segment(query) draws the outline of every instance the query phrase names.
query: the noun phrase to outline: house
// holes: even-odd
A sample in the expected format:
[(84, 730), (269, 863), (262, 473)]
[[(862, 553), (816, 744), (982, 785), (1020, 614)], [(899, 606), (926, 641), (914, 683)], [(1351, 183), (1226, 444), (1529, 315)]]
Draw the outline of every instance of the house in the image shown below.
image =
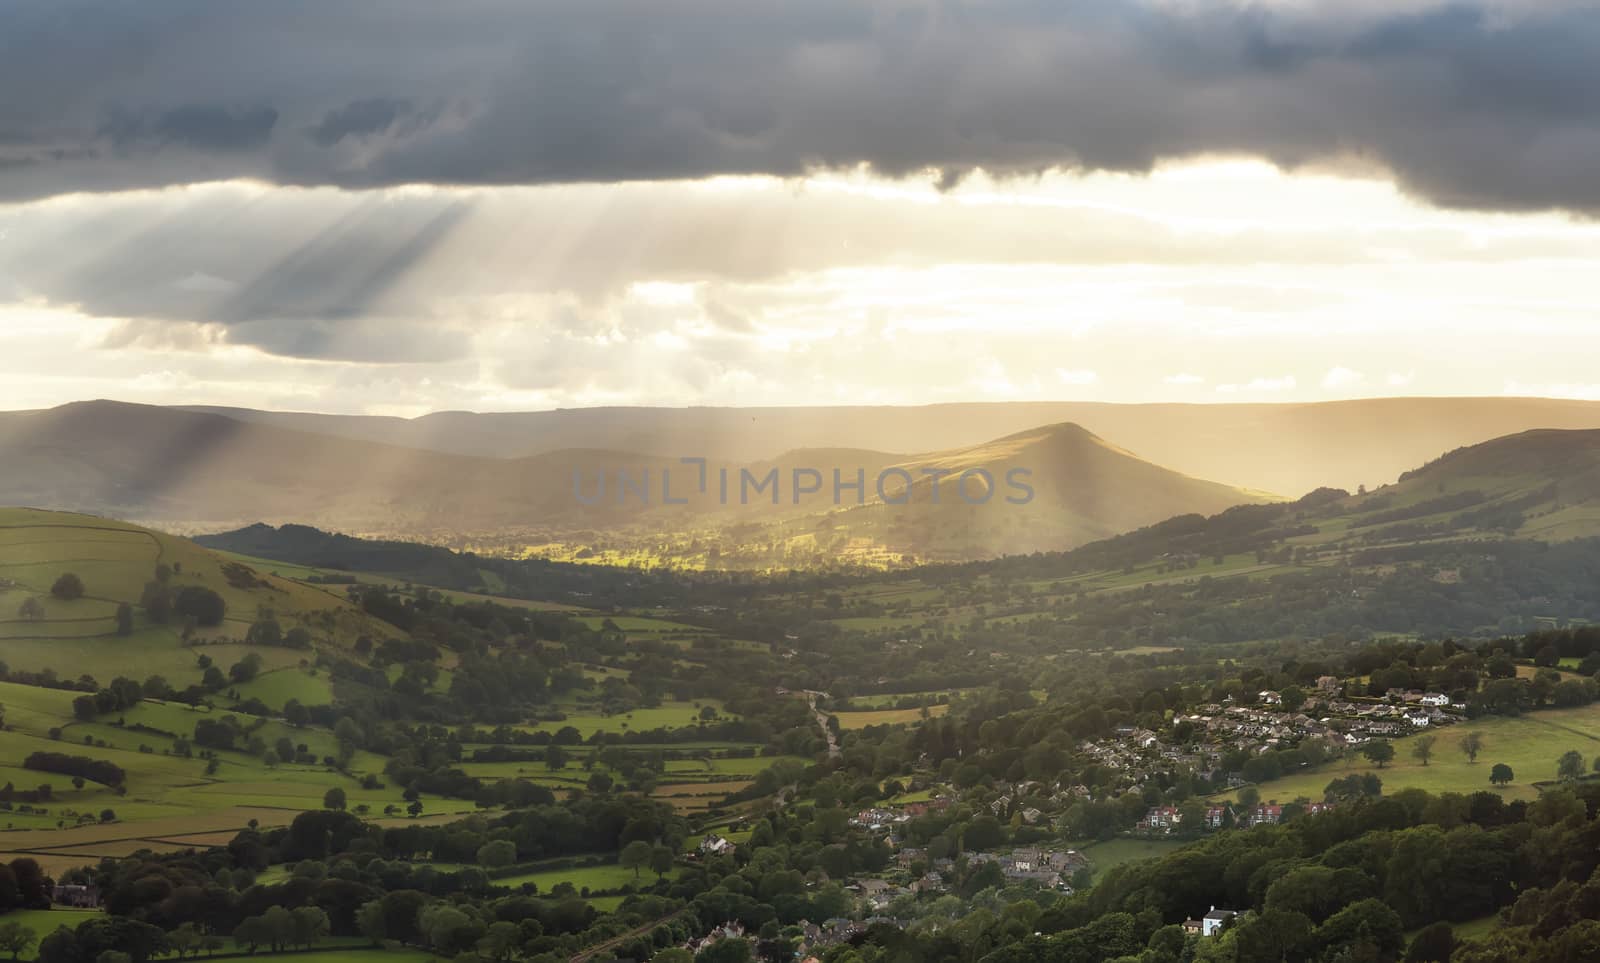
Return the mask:
[(1203, 927), (1203, 921), (1199, 919), (1190, 918), (1183, 921), (1182, 926), (1185, 933), (1195, 935), (1201, 934)]
[(682, 946), (691, 952), (696, 953), (724, 939), (742, 938), (745, 934), (744, 926), (736, 921), (730, 921), (712, 929), (708, 935), (699, 939), (691, 940)]
[(1143, 831), (1152, 832), (1165, 832), (1170, 833), (1182, 819), (1176, 807), (1152, 807), (1147, 812), (1144, 818), (1139, 821), (1137, 828)]
[(1417, 710), (1405, 714), (1404, 718), (1412, 725), (1418, 727), (1426, 727), (1430, 725), (1431, 721), (1431, 717), (1429, 713), (1425, 711)]
[(1283, 806), (1275, 804), (1261, 804), (1250, 810), (1248, 814), (1248, 825), (1252, 827), (1260, 825), (1276, 825), (1281, 822)]
[(1450, 697), (1442, 693), (1430, 692), (1425, 694), (1420, 698), (1421, 705), (1437, 708), (1441, 708), (1450, 705)]
[(1340, 683), (1337, 677), (1330, 675), (1325, 675), (1317, 678), (1316, 683), (1316, 688), (1321, 691), (1330, 694), (1336, 692), (1340, 687)]
[(1263, 690), (1258, 693), (1258, 701), (1263, 704), (1268, 705), (1281, 705), (1282, 701), (1281, 693), (1271, 690)]
[(698, 848), (701, 855), (706, 856), (731, 855), (736, 849), (736, 845), (720, 835), (714, 834), (708, 834)]
[(1201, 936), (1208, 937), (1215, 935), (1220, 931), (1238, 914), (1234, 911), (1213, 907), (1202, 919)]
[(52, 902), (58, 905), (86, 909), (93, 909), (100, 907), (100, 895), (97, 887), (90, 885), (80, 885), (66, 884), (54, 886), (52, 893)]
[(1208, 829), (1218, 829), (1222, 828), (1226, 820), (1232, 813), (1231, 807), (1226, 805), (1208, 807), (1206, 811), (1205, 822)]

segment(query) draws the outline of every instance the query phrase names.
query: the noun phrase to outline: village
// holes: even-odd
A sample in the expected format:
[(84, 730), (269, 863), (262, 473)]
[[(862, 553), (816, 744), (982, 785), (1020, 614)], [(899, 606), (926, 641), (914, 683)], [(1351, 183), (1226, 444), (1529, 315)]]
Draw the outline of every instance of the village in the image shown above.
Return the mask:
[[(898, 803), (888, 801), (854, 812), (848, 825), (883, 841), (895, 852), (890, 866), (880, 874), (841, 881), (858, 908), (852, 916), (803, 923), (803, 953), (812, 959), (829, 947), (856, 939), (874, 925), (906, 926), (904, 900), (945, 895), (960, 875), (992, 864), (1005, 885), (1027, 885), (1067, 894), (1088, 884), (1094, 872), (1091, 857), (1080, 850), (1042, 840), (1008, 848), (936, 853), (908, 841), (907, 825), (924, 816), (941, 815), (959, 805), (1046, 837), (1068, 838), (1067, 814), (1080, 802), (1155, 789), (1159, 777), (1186, 771), (1216, 792), (1248, 787), (1250, 781), (1223, 763), (1315, 743), (1331, 757), (1364, 745), (1455, 723), (1466, 709), (1441, 692), (1391, 689), (1381, 697), (1344, 695), (1345, 683), (1326, 675), (1304, 696), (1262, 689), (1251, 702), (1230, 698), (1172, 714), (1163, 728), (1119, 725), (1109, 737), (1081, 741), (1078, 752), (1102, 769), (1106, 778), (1095, 786), (997, 780), (962, 791), (942, 782), (924, 785), (925, 798)], [(1227, 829), (1277, 825), (1289, 819), (1332, 811), (1338, 803), (1318, 800), (1260, 801), (1247, 791), (1241, 801), (1210, 801), (1197, 796), (1180, 805), (1152, 804), (1122, 836), (1152, 838), (1188, 836)], [(1234, 910), (1213, 907), (1210, 913), (1183, 923), (1187, 931), (1210, 938), (1240, 917)], [(710, 834), (699, 846), (700, 857), (732, 855), (738, 846), (719, 834)], [(695, 950), (732, 933), (726, 925), (689, 945)]]

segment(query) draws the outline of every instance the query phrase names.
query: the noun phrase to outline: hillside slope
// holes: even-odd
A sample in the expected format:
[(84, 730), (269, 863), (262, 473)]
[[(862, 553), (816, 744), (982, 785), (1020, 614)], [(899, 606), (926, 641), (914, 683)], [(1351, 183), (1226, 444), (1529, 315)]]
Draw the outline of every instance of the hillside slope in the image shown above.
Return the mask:
[[(199, 679), (198, 655), (205, 654), (225, 669), (246, 651), (257, 652), (267, 667), (295, 664), (313, 654), (305, 649), (241, 645), (251, 625), (269, 611), (284, 629), (306, 628), (315, 647), (346, 648), (362, 635), (381, 638), (404, 634), (366, 615), (339, 592), (279, 578), (223, 557), (186, 539), (118, 521), (84, 515), (28, 509), (0, 508), (0, 657), (10, 669), (34, 672), (50, 669), (64, 679), (90, 673), (104, 683), (117, 673), (140, 679), (160, 673), (177, 687)], [(175, 594), (190, 586), (208, 588), (221, 597), (227, 608), (221, 624), (187, 626), (176, 614), (163, 623), (153, 620), (141, 604), (146, 585), (157, 579), (158, 565), (167, 575), (167, 587)], [(54, 598), (51, 587), (67, 572), (78, 576), (83, 586), (82, 598)], [(130, 633), (118, 634), (117, 609), (125, 602), (134, 610)]]
[(882, 451), (936, 451), (969, 447), (1041, 425), (1071, 421), (1151, 461), (1193, 476), (1295, 496), (1325, 484), (1352, 489), (1392, 482), (1402, 472), (1451, 449), (1535, 428), (1600, 429), (1600, 402), (1534, 398), (1386, 398), (1298, 404), (1119, 404), (1088, 402), (967, 403), (901, 407), (595, 408), (503, 413), (439, 412), (411, 419), (260, 411), (234, 408), (202, 409), (243, 421), (406, 447), (494, 458), (524, 457), (563, 449), (592, 447), (673, 458), (688, 454), (745, 463), (775, 458), (784, 451), (803, 448), (842, 447)]
[[(1235, 505), (1275, 500), (1270, 496), (1186, 476), (1138, 458), (1075, 424), (1062, 424), (1030, 429), (976, 447), (909, 457), (889, 466), (915, 479), (908, 496), (901, 495), (897, 480), (885, 485), (890, 500), (906, 500), (908, 504), (888, 504), (874, 495), (872, 504), (780, 526), (781, 538), (809, 538), (828, 546), (831, 553), (843, 556), (878, 553), (924, 560), (960, 560), (1066, 549), (1186, 512), (1211, 514)], [(970, 470), (986, 472), (994, 487), (989, 492), (985, 475), (962, 476)], [(723, 552), (749, 551), (746, 544), (724, 546)], [(936, 495), (934, 471), (941, 472)]]
[[(791, 450), (772, 460), (748, 463), (707, 462), (704, 476), (681, 460), (587, 447), (511, 459), (469, 457), (351, 440), (175, 409), (94, 401), (0, 420), (0, 501), (105, 513), (192, 532), (292, 522), (358, 534), (407, 537), (514, 553), (652, 552), (652, 558), (713, 560), (722, 550), (755, 551), (751, 564), (816, 561), (845, 555), (971, 558), (1017, 551), (1061, 549), (1176, 514), (1214, 511), (1263, 496), (1182, 475), (1143, 460), (1072, 424), (1034, 428), (979, 445), (918, 455), (838, 447)], [(926, 470), (963, 471), (982, 468), (1001, 490), (974, 507), (983, 481), (976, 477), (965, 500), (945, 481), (936, 504)], [(883, 505), (876, 481), (892, 468), (885, 492), (892, 496), (907, 476), (917, 483), (909, 506)], [(1020, 508), (1004, 497), (1022, 492), (1004, 485), (1012, 469), (1026, 469), (1036, 496)], [(862, 478), (863, 490), (833, 489), (836, 470), (844, 482)], [(624, 489), (623, 473), (638, 487)]]

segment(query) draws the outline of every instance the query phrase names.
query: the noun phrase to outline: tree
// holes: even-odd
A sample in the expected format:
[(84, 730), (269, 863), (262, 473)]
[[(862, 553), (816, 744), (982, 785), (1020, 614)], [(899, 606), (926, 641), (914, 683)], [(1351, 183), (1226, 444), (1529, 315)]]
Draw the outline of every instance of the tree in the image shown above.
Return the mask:
[(1453, 930), (1449, 923), (1441, 921), (1432, 924), (1421, 930), (1411, 942), (1406, 952), (1405, 959), (1406, 963), (1450, 963), (1455, 944), (1455, 940)]
[(495, 840), (482, 845), (476, 852), (477, 861), (480, 865), (491, 868), (499, 868), (508, 866), (515, 862), (517, 854), (516, 844), (508, 840)]
[(385, 909), (381, 900), (372, 900), (361, 905), (356, 914), (356, 925), (361, 934), (371, 940), (374, 946), (380, 945), (387, 934)]
[(650, 863), (652, 852), (652, 847), (648, 842), (641, 840), (636, 840), (626, 845), (622, 850), (619, 859), (620, 866), (634, 870), (636, 879), (639, 875), (639, 870)]
[(1574, 781), (1581, 777), (1584, 770), (1584, 759), (1581, 753), (1575, 750), (1568, 750), (1558, 760), (1558, 777), (1563, 781)]
[(32, 929), (23, 926), (20, 922), (14, 921), (0, 922), (0, 952), (9, 952), (13, 961), (19, 959), (20, 954), (27, 951), (36, 941), (38, 937)]
[(1498, 786), (1502, 786), (1510, 784), (1515, 778), (1512, 767), (1504, 763), (1495, 763), (1491, 770), (1490, 779), (1491, 783)]
[(45, 615), (44, 607), (37, 597), (29, 596), (20, 605), (18, 611), (19, 618), (25, 621), (40, 621), (44, 619)]
[(506, 921), (499, 921), (491, 924), (478, 944), (478, 952), (494, 961), (504, 961), (514, 956), (522, 941), (522, 933), (517, 924)]
[(1294, 685), (1288, 685), (1280, 692), (1281, 704), (1284, 711), (1293, 713), (1299, 711), (1306, 701), (1306, 695), (1303, 689)]
[[(165, 624), (169, 621), (172, 612), (173, 598), (171, 590), (161, 581), (146, 583), (142, 592), (140, 604), (149, 619), (155, 624)], [(201, 666), (202, 670), (207, 666)]]
[(212, 590), (201, 586), (186, 586), (178, 592), (172, 603), (172, 611), (181, 616), (193, 617), (198, 626), (213, 627), (221, 624), (226, 612), (226, 605), (222, 597)]
[(83, 582), (75, 573), (68, 572), (60, 576), (51, 587), (51, 596), (64, 601), (71, 601), (79, 599), (84, 595), (85, 589)]
[(126, 602), (119, 602), (117, 606), (117, 635), (128, 636), (133, 634), (133, 607)]
[(545, 762), (548, 769), (553, 771), (562, 769), (566, 764), (568, 759), (567, 754), (559, 745), (551, 744), (545, 750)]
[(1467, 756), (1469, 763), (1475, 763), (1476, 759), (1484, 747), (1484, 740), (1480, 732), (1472, 731), (1464, 734), (1460, 739), (1458, 744), (1462, 753)]
[(420, 816), (423, 811), (424, 807), (420, 799), (412, 801), (407, 807), (407, 812), (410, 816), (415, 817)]
[(252, 955), (259, 946), (271, 946), (273, 942), (273, 931), (263, 916), (250, 916), (240, 921), (233, 931), (232, 937), (236, 946), (244, 949)]
[(323, 808), (333, 810), (344, 810), (347, 806), (347, 798), (345, 790), (340, 787), (332, 787), (325, 792), (323, 799)]
[(291, 910), (290, 929), (290, 941), (293, 945), (309, 948), (319, 941), (328, 936), (331, 930), (330, 920), (324, 910), (315, 906), (302, 906)]
[(1422, 763), (1426, 768), (1429, 764), (1437, 738), (1431, 734), (1426, 734), (1415, 737), (1412, 742), (1411, 754)]
[(1379, 739), (1368, 741), (1361, 749), (1362, 755), (1381, 769), (1395, 757), (1395, 749), (1390, 741)]
[(675, 860), (675, 855), (670, 847), (659, 845), (652, 849), (650, 861), (650, 868), (657, 873), (658, 878), (664, 878), (666, 874), (672, 870)]
[(204, 936), (193, 922), (186, 922), (175, 930), (168, 933), (167, 940), (169, 946), (180, 960), (190, 953), (197, 955), (204, 941)]

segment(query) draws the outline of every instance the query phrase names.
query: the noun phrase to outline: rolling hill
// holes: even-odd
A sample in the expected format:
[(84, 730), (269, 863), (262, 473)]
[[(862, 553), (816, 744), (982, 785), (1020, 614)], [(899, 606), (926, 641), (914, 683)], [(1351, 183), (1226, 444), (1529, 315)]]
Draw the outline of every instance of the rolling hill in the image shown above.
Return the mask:
[[(708, 462), (701, 468), (670, 458), (586, 447), (511, 459), (457, 455), (340, 438), (206, 413), (93, 401), (0, 420), (0, 501), (115, 515), (183, 531), (216, 531), (259, 522), (304, 524), (358, 534), (418, 539), (492, 551), (620, 561), (671, 559), (688, 564), (722, 563), (724, 548), (746, 555), (741, 564), (813, 563), (819, 559), (974, 558), (1016, 551), (1061, 549), (1180, 513), (1209, 512), (1268, 496), (1186, 476), (1140, 459), (1073, 424), (1033, 428), (978, 445), (913, 455), (835, 447), (790, 450), (773, 459), (750, 463)], [(1023, 490), (1008, 484), (1013, 470), (1025, 470), (1034, 495), (1025, 506), (1006, 501)], [(884, 504), (884, 494), (893, 500), (906, 479), (914, 483), (906, 506)], [(834, 490), (834, 471), (844, 483), (860, 478), (863, 488)], [(952, 472), (935, 489), (929, 470)]]
[(1600, 429), (1600, 402), (1537, 398), (1479, 397), (1475, 398), (1390, 398), (1294, 404), (1118, 404), (1091, 402), (962, 403), (921, 406), (792, 407), (594, 408), (502, 413), (437, 412), (412, 419), (262, 411), (237, 408), (197, 408), (241, 421), (356, 440), (488, 458), (520, 458), (564, 449), (597, 448), (670, 458), (691, 454), (732, 462), (754, 463), (794, 449), (837, 447), (881, 451), (936, 451), (965, 448), (1045, 424), (1072, 422), (1153, 462), (1196, 477), (1295, 496), (1325, 484), (1353, 489), (1393, 482), (1400, 473), (1451, 449), (1535, 428)]
[[(160, 673), (177, 687), (200, 679), (197, 655), (206, 654), (225, 668), (247, 651), (242, 641), (252, 624), (269, 610), (284, 628), (305, 627), (317, 647), (346, 647), (362, 635), (393, 637), (403, 633), (366, 615), (340, 593), (276, 577), (223, 557), (190, 541), (131, 524), (85, 515), (28, 509), (0, 508), (0, 657), (11, 671), (39, 672), (48, 669), (65, 679), (91, 673), (103, 682), (120, 673), (140, 679)], [(189, 586), (215, 591), (227, 605), (221, 624), (186, 627), (176, 614), (165, 623), (154, 622), (140, 604), (146, 585), (156, 579), (158, 565), (169, 574), (167, 584), (174, 595)], [(251, 646), (268, 668), (294, 665), (312, 653), (301, 648)], [(55, 598), (50, 591), (58, 578), (70, 572), (82, 580), (82, 598)], [(134, 609), (130, 633), (118, 633), (117, 609), (124, 602)], [(30, 612), (23, 607), (31, 599), (40, 607)]]

